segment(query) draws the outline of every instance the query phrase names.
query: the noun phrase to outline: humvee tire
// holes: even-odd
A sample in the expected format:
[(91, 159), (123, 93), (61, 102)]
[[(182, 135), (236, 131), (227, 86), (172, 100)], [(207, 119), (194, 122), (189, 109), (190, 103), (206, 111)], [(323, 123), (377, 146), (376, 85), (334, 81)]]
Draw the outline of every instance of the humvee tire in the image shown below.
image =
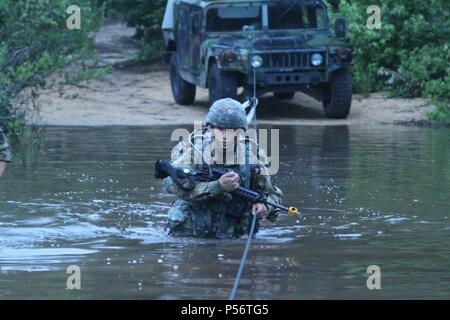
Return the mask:
[(325, 113), (328, 118), (340, 119), (345, 119), (348, 115), (350, 111), (352, 98), (352, 81), (351, 76), (347, 68), (343, 68), (333, 73), (332, 77), (330, 82), (324, 84), (323, 90), (324, 94), (323, 99), (323, 105)]
[(295, 92), (277, 92), (279, 93), (274, 93), (274, 97), (277, 99), (284, 100), (288, 100), (292, 99), (295, 95)]
[(181, 78), (179, 71), (177, 56), (176, 54), (173, 54), (171, 60), (171, 67), (170, 76), (172, 92), (175, 102), (181, 105), (185, 105), (192, 104), (195, 100), (196, 86), (188, 82)]
[(229, 72), (225, 72), (219, 69), (215, 62), (211, 67), (208, 78), (209, 99), (211, 104), (220, 99), (227, 98), (237, 99), (237, 78), (233, 73)]

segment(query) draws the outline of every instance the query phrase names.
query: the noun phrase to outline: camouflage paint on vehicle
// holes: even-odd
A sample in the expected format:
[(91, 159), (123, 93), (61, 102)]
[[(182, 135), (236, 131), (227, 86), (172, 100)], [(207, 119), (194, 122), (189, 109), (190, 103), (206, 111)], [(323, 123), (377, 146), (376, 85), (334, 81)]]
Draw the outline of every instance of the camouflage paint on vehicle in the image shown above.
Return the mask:
[[(207, 88), (211, 68), (215, 63), (221, 71), (231, 73), (236, 77), (238, 87), (243, 87), (248, 90), (252, 88), (253, 80), (252, 56), (260, 56), (263, 62), (261, 67), (256, 70), (257, 93), (274, 92), (289, 92), (302, 91), (319, 100), (328, 95), (328, 100), (333, 101), (329, 88), (322, 86), (333, 80), (333, 73), (341, 69), (346, 69), (352, 62), (352, 49), (343, 32), (338, 38), (336, 31), (338, 27), (345, 29), (345, 22), (335, 25), (335, 30), (331, 31), (326, 5), (320, 0), (296, 0), (275, 2), (268, 0), (255, 0), (251, 1), (235, 0), (204, 1), (192, 0), (173, 0), (166, 10), (174, 10), (169, 24), (165, 21), (163, 25), (174, 26), (164, 28), (166, 44), (166, 55), (169, 56), (176, 52), (178, 57), (179, 73), (182, 79), (196, 86)], [(256, 7), (259, 8), (253, 22), (257, 25), (257, 30), (245, 27), (240, 30), (226, 31), (227, 27), (233, 27), (232, 23), (220, 30), (222, 20), (243, 18), (232, 16), (223, 18), (217, 10), (211, 22), (209, 11), (219, 8), (223, 11), (240, 5), (248, 11)], [(301, 20), (297, 20), (291, 17), (287, 24), (295, 22), (303, 27), (278, 28), (284, 21), (274, 18), (272, 10), (280, 10), (280, 2), (289, 7), (291, 2)], [(311, 57), (320, 53), (322, 59), (319, 65), (313, 65)], [(219, 30), (206, 29), (212, 25)], [(241, 27), (240, 20), (236, 27)], [(221, 20), (215, 26), (216, 20)], [(351, 78), (349, 84), (351, 92)]]

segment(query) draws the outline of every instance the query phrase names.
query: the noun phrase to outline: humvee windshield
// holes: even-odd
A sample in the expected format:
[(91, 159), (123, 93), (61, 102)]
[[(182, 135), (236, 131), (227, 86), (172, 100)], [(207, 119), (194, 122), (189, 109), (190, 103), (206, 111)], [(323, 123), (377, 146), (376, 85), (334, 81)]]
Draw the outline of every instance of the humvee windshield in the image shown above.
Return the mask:
[[(309, 2), (288, 0), (290, 1), (275, 1), (267, 3), (268, 7), (268, 30), (295, 29), (322, 29), (326, 27), (326, 13), (325, 9), (320, 2), (313, 1)], [(206, 32), (225, 32), (242, 31), (245, 26), (253, 27), (254, 30), (262, 30), (263, 26), (263, 14), (262, 5), (250, 4), (246, 6), (241, 3), (237, 5), (216, 6), (207, 10), (206, 27)]]
[(226, 7), (212, 8), (207, 11), (206, 31), (211, 32), (225, 32), (242, 31), (244, 26), (253, 26), (257, 30), (262, 30), (262, 19), (261, 6), (230, 6)]
[(319, 4), (315, 2), (307, 3), (306, 5), (300, 1), (277, 1), (270, 5), (268, 10), (269, 16), (269, 29), (312, 29), (317, 28), (321, 29), (325, 27), (325, 16), (326, 14), (323, 7)]

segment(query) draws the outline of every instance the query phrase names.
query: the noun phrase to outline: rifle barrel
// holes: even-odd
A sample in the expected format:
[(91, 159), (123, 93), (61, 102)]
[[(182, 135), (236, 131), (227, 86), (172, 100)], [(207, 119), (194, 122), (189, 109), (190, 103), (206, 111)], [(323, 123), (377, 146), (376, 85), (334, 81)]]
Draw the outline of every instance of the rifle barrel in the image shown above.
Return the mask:
[[(211, 181), (216, 180), (226, 172), (216, 169), (212, 170), (212, 175), (202, 172), (186, 172), (173, 166), (170, 161), (164, 160), (159, 160), (155, 166), (155, 177), (162, 179), (168, 176), (171, 176), (175, 183), (180, 183), (180, 180), (184, 178), (189, 178), (190, 181), (189, 186), (193, 185), (196, 181)], [(261, 203), (272, 206), (288, 213), (289, 216), (295, 216), (299, 213), (296, 207), (287, 207), (283, 205), (274, 203), (272, 201), (268, 200), (265, 194), (241, 187), (231, 192), (254, 203)], [(180, 186), (185, 189), (187, 187)]]

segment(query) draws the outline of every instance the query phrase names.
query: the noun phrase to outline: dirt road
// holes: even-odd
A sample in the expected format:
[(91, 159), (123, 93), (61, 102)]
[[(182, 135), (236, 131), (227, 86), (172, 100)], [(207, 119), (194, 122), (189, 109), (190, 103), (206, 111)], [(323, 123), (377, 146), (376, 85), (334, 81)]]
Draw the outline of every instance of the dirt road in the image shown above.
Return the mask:
[[(107, 125), (144, 125), (167, 124), (191, 124), (196, 120), (202, 120), (208, 109), (207, 90), (198, 89), (195, 104), (188, 106), (180, 106), (175, 103), (172, 97), (167, 66), (151, 65), (115, 68), (114, 72), (101, 81), (99, 80), (90, 81), (79, 86), (66, 88), (63, 98), (56, 92), (41, 92), (40, 101), (40, 115), (27, 118), (31, 124), (54, 125), (96, 126)], [(354, 96), (351, 112), (347, 120), (331, 120), (326, 118), (321, 103), (302, 94), (297, 94), (294, 99), (287, 101), (276, 100), (270, 94), (261, 99), (258, 109), (258, 119), (262, 123), (315, 125), (323, 125), (385, 123), (389, 124), (426, 123), (426, 111), (433, 107), (430, 102), (424, 99), (388, 99), (382, 94), (373, 94), (368, 97)], [(97, 36), (96, 46), (100, 53), (100, 61), (104, 64), (117, 64), (126, 60), (138, 50), (133, 47), (131, 38), (133, 30), (122, 25), (113, 24), (104, 26)]]

